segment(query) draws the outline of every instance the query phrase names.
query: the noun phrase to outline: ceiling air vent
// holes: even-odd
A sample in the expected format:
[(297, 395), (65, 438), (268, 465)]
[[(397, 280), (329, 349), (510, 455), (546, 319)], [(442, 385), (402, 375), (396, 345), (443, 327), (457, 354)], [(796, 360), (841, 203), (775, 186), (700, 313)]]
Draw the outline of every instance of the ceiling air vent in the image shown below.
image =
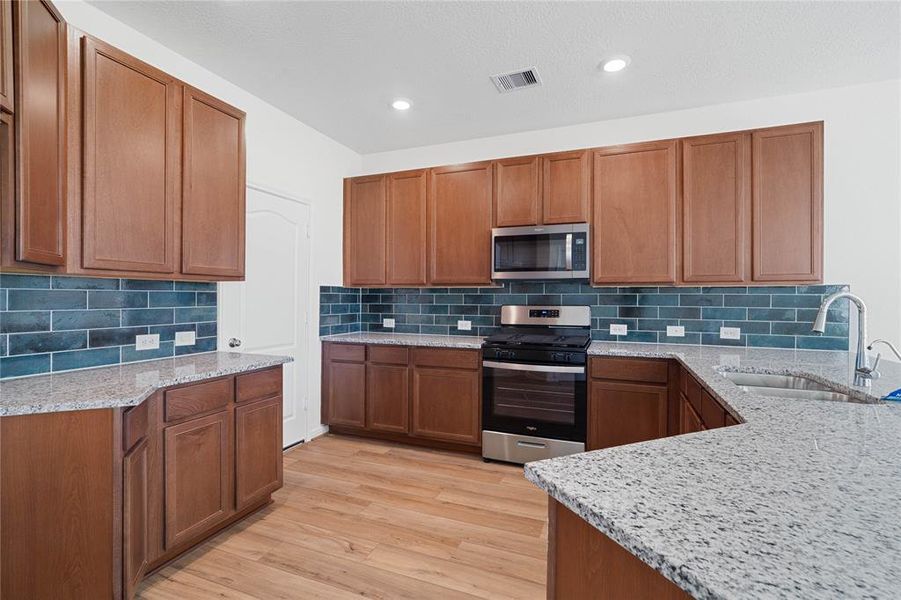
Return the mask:
[(499, 92), (504, 93), (520, 89), (541, 85), (541, 81), (536, 70), (533, 67), (528, 69), (505, 73), (491, 76), (491, 79), (497, 88)]

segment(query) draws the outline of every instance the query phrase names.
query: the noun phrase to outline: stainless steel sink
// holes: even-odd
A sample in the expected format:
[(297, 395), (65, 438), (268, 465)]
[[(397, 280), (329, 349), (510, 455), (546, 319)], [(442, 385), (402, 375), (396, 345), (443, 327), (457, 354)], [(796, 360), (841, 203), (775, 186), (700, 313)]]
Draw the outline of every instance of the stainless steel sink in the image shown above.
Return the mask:
[(748, 392), (764, 396), (846, 402), (854, 400), (846, 394), (838, 392), (808, 378), (796, 376), (733, 372), (724, 372), (723, 376)]

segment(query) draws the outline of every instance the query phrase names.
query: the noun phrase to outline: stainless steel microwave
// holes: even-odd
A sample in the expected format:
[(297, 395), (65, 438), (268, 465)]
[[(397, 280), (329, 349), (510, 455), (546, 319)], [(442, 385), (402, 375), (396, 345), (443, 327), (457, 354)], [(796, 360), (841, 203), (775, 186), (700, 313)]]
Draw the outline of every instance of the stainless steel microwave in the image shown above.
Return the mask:
[(493, 228), (492, 233), (492, 278), (501, 280), (510, 279), (587, 279), (589, 275), (589, 227), (587, 223), (577, 224)]

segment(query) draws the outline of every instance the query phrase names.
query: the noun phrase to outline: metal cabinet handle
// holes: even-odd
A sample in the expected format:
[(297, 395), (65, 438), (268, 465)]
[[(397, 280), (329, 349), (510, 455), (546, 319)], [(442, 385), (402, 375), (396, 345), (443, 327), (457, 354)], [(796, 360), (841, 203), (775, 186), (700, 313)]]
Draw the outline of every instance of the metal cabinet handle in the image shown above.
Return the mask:
[(235, 338), (230, 338), (228, 342), (229, 347), (234, 348), (240, 347), (242, 343), (241, 339)]

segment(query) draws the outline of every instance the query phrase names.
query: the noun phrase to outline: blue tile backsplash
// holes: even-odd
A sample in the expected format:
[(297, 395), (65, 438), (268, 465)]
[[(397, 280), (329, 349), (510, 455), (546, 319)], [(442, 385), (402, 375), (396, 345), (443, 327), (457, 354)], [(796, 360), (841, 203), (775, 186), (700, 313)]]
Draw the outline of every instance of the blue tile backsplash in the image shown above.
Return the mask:
[[(320, 335), (360, 331), (463, 335), (488, 335), (499, 326), (500, 305), (509, 304), (590, 305), (592, 314), (592, 338), (598, 340), (811, 349), (848, 350), (849, 310), (846, 302), (837, 303), (831, 307), (825, 336), (811, 334), (811, 326), (823, 296), (848, 286), (838, 285), (744, 287), (592, 287), (581, 281), (506, 282), (496, 287), (470, 288), (349, 288), (324, 286), (320, 288)], [(730, 340), (720, 338), (720, 327), (741, 327), (741, 339)], [(628, 325), (628, 336), (614, 336), (609, 334), (610, 324)], [(684, 326), (685, 337), (666, 336), (666, 326)], [(472, 332), (457, 331), (456, 324), (461, 318), (472, 322)], [(385, 317), (395, 319), (395, 328), (387, 331), (380, 326)]]
[[(0, 278), (0, 378), (13, 377), (146, 360), (217, 350), (217, 289), (214, 283), (3, 274)], [(160, 334), (160, 346), (157, 350), (137, 351), (134, 346), (136, 334)], [(195, 331), (196, 343), (191, 346), (173, 346), (176, 331)]]

